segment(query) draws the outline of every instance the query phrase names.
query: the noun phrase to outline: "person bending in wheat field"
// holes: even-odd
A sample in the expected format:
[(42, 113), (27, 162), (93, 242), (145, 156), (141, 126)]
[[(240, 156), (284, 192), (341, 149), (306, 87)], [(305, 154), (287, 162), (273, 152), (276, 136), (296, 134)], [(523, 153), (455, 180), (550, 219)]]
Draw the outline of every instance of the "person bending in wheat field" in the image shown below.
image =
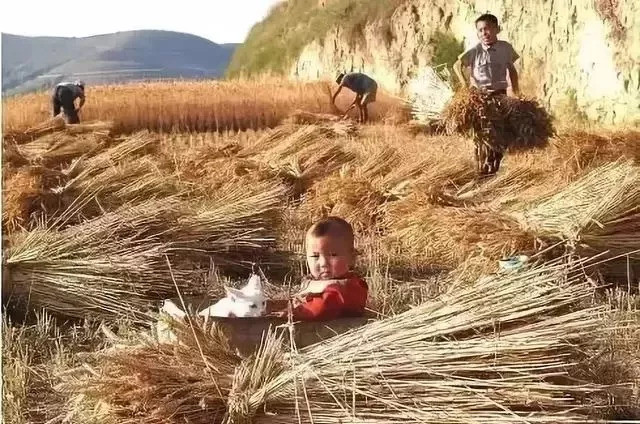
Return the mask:
[[(66, 123), (75, 124), (80, 122), (78, 113), (84, 105), (85, 101), (85, 85), (83, 81), (76, 81), (74, 82), (62, 82), (56, 85), (52, 93), (53, 118), (54, 117), (58, 116), (62, 109)], [(75, 107), (75, 100), (79, 98), (80, 102), (78, 108)]]
[(342, 119), (346, 118), (351, 109), (357, 107), (359, 111), (359, 122), (364, 123), (368, 121), (368, 104), (376, 101), (377, 88), (377, 84), (375, 80), (363, 73), (347, 73), (349, 74), (340, 73), (335, 81), (339, 85), (337, 90), (333, 95), (331, 99), (332, 106), (336, 108), (335, 101), (342, 88), (345, 87), (356, 93), (356, 97), (344, 114)]
[[(518, 74), (514, 64), (520, 57), (511, 44), (502, 40), (498, 40), (498, 34), (501, 30), (497, 17), (491, 14), (482, 14), (475, 22), (479, 43), (459, 56), (457, 61), (454, 65), (454, 70), (462, 86), (467, 88), (470, 84), (478, 88), (485, 90), (496, 96), (503, 96), (507, 94), (507, 88), (511, 85), (512, 92), (517, 95), (519, 94)], [(504, 153), (504, 148), (487, 149), (487, 144), (476, 138), (475, 142), (476, 156), (482, 174), (492, 174), (497, 172)], [(463, 68), (470, 71), (469, 79), (465, 78)]]

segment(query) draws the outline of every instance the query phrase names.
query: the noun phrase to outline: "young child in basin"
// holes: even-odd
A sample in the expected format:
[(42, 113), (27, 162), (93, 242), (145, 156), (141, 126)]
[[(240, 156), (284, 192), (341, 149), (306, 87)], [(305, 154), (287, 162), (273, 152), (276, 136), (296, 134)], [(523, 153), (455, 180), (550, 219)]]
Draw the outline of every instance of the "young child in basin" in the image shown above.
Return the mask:
[[(356, 317), (364, 314), (368, 291), (367, 283), (351, 270), (355, 262), (354, 233), (350, 224), (341, 218), (330, 216), (315, 223), (307, 232), (305, 240), (305, 247), (308, 266), (311, 276), (296, 297), (292, 313), (294, 320), (313, 320), (318, 321), (329, 320), (345, 317)], [(287, 310), (275, 312), (276, 316), (287, 317)]]

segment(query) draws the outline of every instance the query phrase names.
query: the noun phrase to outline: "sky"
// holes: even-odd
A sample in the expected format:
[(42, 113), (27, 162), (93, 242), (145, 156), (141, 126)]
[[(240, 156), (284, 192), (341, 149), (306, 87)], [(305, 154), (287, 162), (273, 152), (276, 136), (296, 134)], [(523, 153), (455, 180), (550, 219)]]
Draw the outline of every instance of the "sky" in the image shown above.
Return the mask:
[(253, 25), (263, 19), (271, 8), (282, 0), (178, 0), (167, 1), (131, 0), (105, 0), (101, 1), (85, 0), (59, 0), (55, 1), (29, 0), (5, 0), (0, 15), (0, 32), (30, 36), (47, 36), (80, 37), (123, 31), (144, 29), (167, 30), (194, 34), (218, 43), (242, 42)]

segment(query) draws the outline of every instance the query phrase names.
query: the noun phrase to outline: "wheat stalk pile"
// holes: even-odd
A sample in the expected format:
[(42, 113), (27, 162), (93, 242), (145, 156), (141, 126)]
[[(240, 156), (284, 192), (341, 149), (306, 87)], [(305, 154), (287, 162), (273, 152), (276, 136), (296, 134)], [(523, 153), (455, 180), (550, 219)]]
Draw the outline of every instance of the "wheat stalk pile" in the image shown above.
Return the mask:
[(629, 387), (613, 387), (582, 383), (572, 378), (572, 371), (583, 358), (583, 349), (606, 333), (603, 323), (608, 311), (601, 307), (580, 307), (580, 301), (591, 296), (593, 291), (580, 270), (589, 263), (560, 260), (506, 276), (496, 276), (461, 290), (455, 290), (432, 302), (428, 302), (397, 316), (379, 321), (300, 350), (283, 345), (283, 335), (269, 334), (255, 355), (243, 359), (233, 353), (215, 328), (175, 323), (180, 344), (174, 347), (153, 342), (111, 348), (95, 355), (95, 369), (78, 369), (66, 387), (107, 403), (118, 422), (130, 422), (127, 417), (137, 416), (135, 422), (208, 422), (237, 423), (302, 422), (331, 423), (346, 420), (373, 423), (415, 422), (442, 423), (461, 423), (477, 420), (489, 423), (500, 423), (518, 420), (540, 423), (596, 422), (588, 417), (608, 393), (629, 391)]
[[(235, 87), (232, 82), (213, 87), (186, 83), (185, 92), (221, 90), (201, 107), (159, 117), (154, 99), (177, 91), (164, 87), (140, 105), (140, 96), (115, 116), (108, 97), (101, 99), (105, 112), (87, 109), (87, 115), (97, 119), (72, 128), (10, 111), (4, 142), (3, 277), (4, 337), (3, 361), (10, 373), (3, 375), (5, 422), (185, 423), (215, 422), (506, 423), (572, 423), (640, 417), (634, 386), (640, 375), (640, 317), (634, 291), (638, 275), (639, 183), (637, 130), (566, 130), (555, 136), (538, 105), (515, 99), (488, 100), (483, 92), (452, 93), (436, 107), (448, 104), (450, 134), (416, 133), (386, 118), (398, 105), (371, 104), (373, 123), (359, 126), (332, 118), (317, 102), (326, 101), (326, 92), (287, 85), (285, 95), (304, 96), (301, 105), (274, 90), (268, 99), (255, 99), (255, 85)], [(295, 291), (305, 273), (304, 233), (313, 221), (330, 213), (347, 218), (356, 229), (357, 271), (368, 279), (371, 322), (308, 347), (295, 346), (300, 325), (285, 322), (264, 336), (253, 355), (240, 354), (217, 326), (192, 317), (172, 323), (179, 343), (158, 343), (148, 328), (158, 320), (158, 301), (180, 295), (220, 297), (224, 285), (237, 286), (257, 264), (264, 273), (269, 294), (282, 298)], [(472, 142), (459, 134), (492, 125), (506, 134), (496, 152), (512, 147), (498, 176), (480, 179), (468, 154)], [(521, 269), (500, 272), (506, 256), (523, 257)], [(120, 96), (133, 87), (96, 90)], [(189, 132), (154, 133), (158, 128), (188, 128)], [(26, 347), (30, 338), (38, 345), (37, 353)], [(102, 321), (98, 335), (88, 323)], [(56, 315), (57, 325), (42, 316)]]

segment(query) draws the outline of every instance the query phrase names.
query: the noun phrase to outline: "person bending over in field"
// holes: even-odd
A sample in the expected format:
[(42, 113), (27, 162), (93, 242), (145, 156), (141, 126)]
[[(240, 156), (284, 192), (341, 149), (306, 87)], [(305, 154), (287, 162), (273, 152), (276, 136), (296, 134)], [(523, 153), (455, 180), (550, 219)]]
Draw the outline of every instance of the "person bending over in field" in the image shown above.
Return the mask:
[[(65, 121), (70, 124), (75, 124), (80, 122), (78, 114), (85, 102), (85, 84), (81, 81), (72, 82), (62, 82), (56, 85), (52, 94), (53, 116), (56, 117), (62, 109), (65, 117)], [(80, 102), (78, 107), (76, 110), (74, 101), (78, 98), (80, 98)]]
[[(351, 225), (343, 219), (331, 216), (321, 220), (310, 227), (305, 238), (305, 247), (308, 267), (311, 274), (303, 288), (296, 296), (292, 313), (294, 320), (311, 320), (318, 321), (329, 320), (345, 317), (355, 317), (364, 315), (368, 292), (367, 283), (352, 271), (355, 260), (354, 233)], [(288, 312), (286, 310), (276, 312), (275, 316), (286, 317)]]
[(355, 107), (358, 107), (359, 113), (359, 122), (364, 123), (368, 121), (368, 104), (376, 101), (377, 88), (377, 84), (375, 80), (368, 76), (362, 73), (347, 73), (349, 74), (340, 73), (335, 81), (339, 85), (337, 90), (333, 95), (331, 99), (332, 104), (336, 109), (335, 100), (344, 86), (356, 93), (356, 97), (344, 114), (342, 119), (346, 118), (349, 111)]

